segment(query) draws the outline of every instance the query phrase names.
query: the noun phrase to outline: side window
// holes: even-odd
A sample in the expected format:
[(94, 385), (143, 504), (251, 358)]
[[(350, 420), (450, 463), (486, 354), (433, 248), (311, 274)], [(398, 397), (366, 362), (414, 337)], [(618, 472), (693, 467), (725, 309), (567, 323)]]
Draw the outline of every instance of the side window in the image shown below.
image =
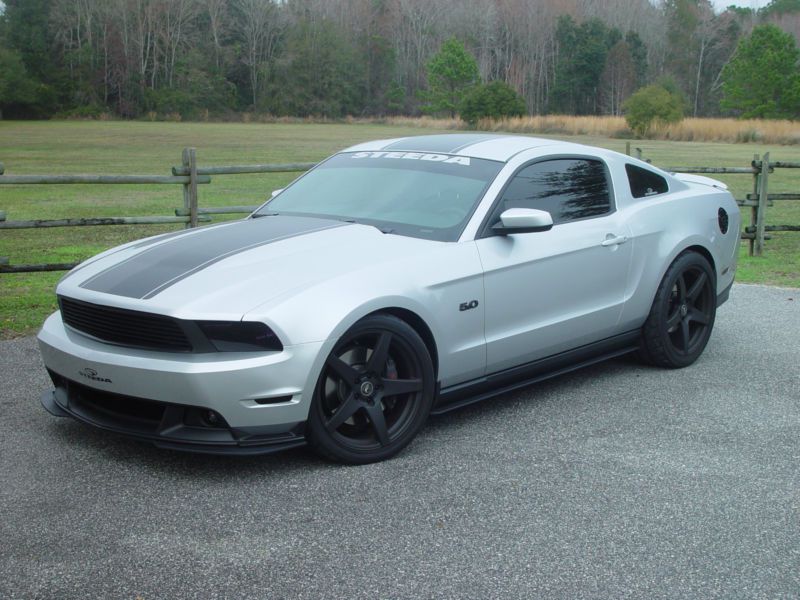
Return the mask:
[(660, 175), (650, 170), (629, 164), (625, 165), (631, 191), (634, 198), (641, 198), (665, 193), (669, 190), (667, 180)]
[(532, 164), (522, 170), (514, 177), (504, 193), (498, 209), (497, 216), (504, 210), (511, 208), (532, 208), (548, 211), (556, 224), (607, 214), (612, 211), (612, 206), (608, 179), (605, 167), (601, 161), (586, 159), (555, 159)]

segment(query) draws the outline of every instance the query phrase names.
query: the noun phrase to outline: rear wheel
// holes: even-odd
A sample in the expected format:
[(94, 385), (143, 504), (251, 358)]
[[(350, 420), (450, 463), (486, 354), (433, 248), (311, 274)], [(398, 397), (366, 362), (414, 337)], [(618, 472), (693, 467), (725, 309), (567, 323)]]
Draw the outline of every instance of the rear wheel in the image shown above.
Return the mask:
[(340, 462), (362, 464), (383, 460), (394, 456), (408, 444), (422, 427), (430, 411), (434, 395), (434, 371), (428, 350), (417, 332), (403, 321), (390, 315), (375, 315), (366, 318), (356, 324), (339, 340), (326, 361), (316, 387), (309, 415), (309, 441), (314, 449), (324, 456)]
[(716, 281), (714, 272), (706, 258), (695, 252), (688, 251), (680, 255), (668, 269), (657, 291), (650, 313), (642, 331), (639, 354), (649, 363), (667, 368), (680, 368), (692, 364), (702, 353), (708, 341), (714, 324), (716, 309)]

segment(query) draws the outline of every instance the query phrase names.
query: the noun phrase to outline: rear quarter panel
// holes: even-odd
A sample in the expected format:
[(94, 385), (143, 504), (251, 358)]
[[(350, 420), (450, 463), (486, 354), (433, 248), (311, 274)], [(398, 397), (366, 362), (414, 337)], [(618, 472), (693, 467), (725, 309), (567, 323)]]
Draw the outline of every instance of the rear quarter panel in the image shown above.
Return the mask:
[[(625, 306), (621, 320), (621, 327), (629, 329), (641, 326), (649, 313), (657, 288), (670, 264), (686, 249), (696, 246), (705, 249), (711, 257), (717, 280), (717, 294), (723, 291), (733, 282), (737, 258), (741, 217), (738, 206), (729, 192), (707, 185), (687, 183), (669, 177), (670, 192), (657, 196), (632, 198), (623, 167), (617, 178), (622, 179), (616, 187), (619, 207), (625, 211), (633, 245), (633, 255)], [(726, 235), (720, 231), (718, 212), (723, 207), (729, 216), (729, 225)]]

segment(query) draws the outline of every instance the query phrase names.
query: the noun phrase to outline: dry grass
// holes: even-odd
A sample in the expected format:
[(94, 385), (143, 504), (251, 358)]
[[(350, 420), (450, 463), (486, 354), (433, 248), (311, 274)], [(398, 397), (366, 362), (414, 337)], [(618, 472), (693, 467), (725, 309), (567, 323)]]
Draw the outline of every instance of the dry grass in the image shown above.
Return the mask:
[[(800, 144), (800, 122), (781, 120), (743, 120), (716, 118), (688, 118), (677, 124), (654, 127), (648, 138), (653, 139), (679, 141), (689, 141), (793, 145)], [(482, 120), (478, 125), (478, 130), (515, 133), (562, 135), (583, 135), (622, 138), (634, 137), (623, 117), (600, 116), (539, 115), (497, 120)], [(468, 125), (459, 119), (436, 119), (428, 117), (415, 118), (405, 117), (390, 117), (381, 122), (397, 126), (442, 129), (467, 129)]]
[(784, 120), (750, 120), (694, 118), (684, 120), (680, 123), (668, 126), (656, 131), (654, 137), (667, 140), (690, 141), (728, 142), (732, 143), (753, 142), (771, 144), (791, 145), (800, 144), (800, 122)]
[(633, 137), (623, 118), (610, 116), (580, 116), (558, 115), (538, 115), (532, 116), (511, 118), (499, 120), (483, 120), (479, 122), (478, 128), (489, 131), (506, 131), (516, 133), (539, 133), (557, 135), (584, 135), (610, 137)]
[[(736, 143), (755, 143), (781, 145), (800, 145), (800, 121), (776, 120), (741, 120), (726, 118), (688, 118), (676, 124), (652, 127), (646, 139), (655, 140)], [(619, 139), (634, 139), (635, 135), (628, 127), (624, 117), (605, 116), (536, 115), (495, 120), (491, 119), (481, 120), (475, 129), (482, 131), (563, 136), (589, 136)], [(316, 116), (302, 117), (277, 116), (267, 113), (231, 113), (213, 118), (206, 111), (188, 121), (288, 125), (311, 124), (359, 124), (386, 125), (407, 128), (446, 130), (470, 130), (470, 126), (459, 118), (407, 117), (359, 117), (329, 118)], [(179, 113), (159, 114), (150, 111), (143, 120), (177, 122), (188, 120)], [(95, 117), (70, 117), (70, 120), (114, 120), (108, 112)]]

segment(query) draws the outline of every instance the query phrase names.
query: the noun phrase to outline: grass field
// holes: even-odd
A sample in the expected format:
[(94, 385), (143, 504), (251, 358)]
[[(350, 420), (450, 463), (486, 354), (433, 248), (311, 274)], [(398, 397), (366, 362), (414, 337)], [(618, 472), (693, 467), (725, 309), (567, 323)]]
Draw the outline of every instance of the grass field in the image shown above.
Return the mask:
[[(317, 160), (358, 141), (437, 132), (429, 127), (365, 124), (259, 124), (104, 122), (0, 122), (0, 158), (7, 174), (169, 174), (171, 165), (179, 165), (182, 148), (196, 146), (200, 166)], [(0, 186), (0, 210), (6, 211), (8, 220), (104, 216), (171, 215), (182, 203), (181, 186), (87, 185)], [(179, 227), (173, 226), (118, 226), (13, 230), (0, 230), (0, 256), (9, 256), (11, 264), (78, 261), (116, 244)], [(0, 338), (32, 333), (55, 307), (53, 288), (63, 273), (0, 274)], [(636, 141), (646, 156), (658, 165), (746, 166), (755, 154), (770, 151), (772, 160), (800, 161), (800, 147), (665, 141)], [(763, 258), (749, 258), (743, 245), (738, 274), (738, 281), (800, 287), (800, 233), (775, 233)], [(259, 204), (271, 190), (285, 186), (295, 175), (289, 174), (216, 176), (209, 185), (200, 186), (200, 206)], [(800, 224), (800, 202), (778, 202), (766, 212), (768, 224)], [(770, 178), (770, 192), (800, 191), (800, 170), (779, 170)], [(626, 140), (591, 136), (578, 136), (563, 138), (624, 152)], [(746, 175), (721, 176), (739, 198), (752, 189), (752, 178)]]

